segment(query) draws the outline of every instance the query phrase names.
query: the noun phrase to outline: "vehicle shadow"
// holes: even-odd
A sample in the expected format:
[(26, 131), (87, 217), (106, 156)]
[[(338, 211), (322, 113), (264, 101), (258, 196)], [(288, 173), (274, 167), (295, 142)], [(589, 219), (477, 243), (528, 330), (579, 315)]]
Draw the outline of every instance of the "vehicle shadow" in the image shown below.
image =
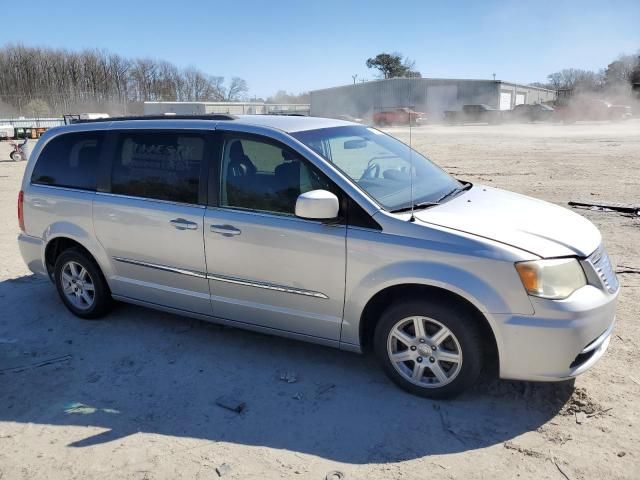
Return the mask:
[[(57, 425), (93, 425), (108, 429), (99, 435), (70, 442), (69, 448), (81, 448), (116, 440), (138, 432), (144, 432), (290, 450), (353, 464), (396, 462), (430, 455), (472, 450), (500, 443), (539, 427), (556, 415), (572, 394), (573, 383), (545, 384), (494, 381), (452, 401), (432, 401), (408, 395), (389, 382), (371, 357), (229, 328), (127, 305), (120, 305), (104, 320), (82, 321), (66, 311), (48, 279), (27, 276), (0, 282), (0, 389), (0, 421)], [(221, 395), (245, 404), (244, 410), (239, 414), (216, 405), (216, 401)]]

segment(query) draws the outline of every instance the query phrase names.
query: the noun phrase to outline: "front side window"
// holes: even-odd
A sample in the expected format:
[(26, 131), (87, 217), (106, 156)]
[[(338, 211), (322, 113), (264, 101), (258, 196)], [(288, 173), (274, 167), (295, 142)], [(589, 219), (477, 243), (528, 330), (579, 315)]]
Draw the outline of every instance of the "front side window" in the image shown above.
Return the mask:
[(425, 204), (437, 202), (463, 188), (461, 184), (422, 155), (396, 139), (375, 129), (364, 126), (345, 126), (297, 132), (292, 135), (342, 170), (358, 185), (383, 207), (391, 211), (404, 209), (411, 206), (411, 201), (416, 204)]
[(123, 132), (120, 137), (113, 162), (111, 182), (112, 193), (192, 204), (198, 203), (200, 169), (203, 162), (206, 139), (202, 135), (183, 132)]
[(294, 152), (283, 146), (255, 139), (228, 137), (224, 143), (221, 173), (220, 206), (291, 215), (295, 214), (295, 204), (299, 194), (318, 189), (333, 190), (324, 176)]
[(32, 176), (32, 183), (95, 191), (97, 177), (98, 161), (103, 142), (104, 134), (100, 132), (78, 132), (65, 134), (54, 138), (46, 144), (38, 158)]

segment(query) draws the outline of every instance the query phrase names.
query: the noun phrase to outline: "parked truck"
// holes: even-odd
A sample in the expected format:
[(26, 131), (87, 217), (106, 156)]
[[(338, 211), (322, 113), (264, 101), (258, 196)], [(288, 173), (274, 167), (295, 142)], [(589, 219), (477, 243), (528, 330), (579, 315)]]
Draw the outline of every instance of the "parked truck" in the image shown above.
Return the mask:
[(513, 122), (539, 122), (552, 121), (554, 117), (554, 108), (546, 104), (539, 103), (537, 104), (518, 104), (511, 110), (506, 112), (506, 120)]

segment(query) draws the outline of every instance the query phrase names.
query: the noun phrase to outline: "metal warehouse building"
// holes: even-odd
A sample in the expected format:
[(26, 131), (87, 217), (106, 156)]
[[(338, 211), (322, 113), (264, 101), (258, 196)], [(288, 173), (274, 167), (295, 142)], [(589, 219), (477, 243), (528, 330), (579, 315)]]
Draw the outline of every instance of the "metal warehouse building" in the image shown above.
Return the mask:
[(175, 114), (180, 115), (196, 115), (221, 113), (234, 114), (273, 114), (294, 113), (304, 115), (309, 115), (309, 104), (271, 104), (260, 102), (174, 102), (170, 101), (162, 102), (156, 102), (148, 101), (144, 103), (144, 115), (151, 115)]
[(557, 93), (553, 90), (495, 80), (434, 79), (430, 78), (393, 78), (311, 91), (311, 115), (332, 117), (344, 115), (369, 119), (374, 111), (396, 107), (410, 107), (417, 111), (425, 112), (430, 121), (437, 121), (442, 119), (445, 110), (460, 110), (464, 104), (484, 104), (503, 110), (512, 109), (515, 105), (524, 103), (531, 104), (553, 101)]

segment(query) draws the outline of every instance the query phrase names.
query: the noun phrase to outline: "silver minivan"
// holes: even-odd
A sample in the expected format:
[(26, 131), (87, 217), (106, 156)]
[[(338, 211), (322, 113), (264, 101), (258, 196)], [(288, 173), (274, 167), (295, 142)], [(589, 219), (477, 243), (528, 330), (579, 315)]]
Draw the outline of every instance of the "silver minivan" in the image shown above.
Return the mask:
[(21, 253), (31, 271), (51, 277), (67, 309), (82, 318), (97, 318), (108, 312), (112, 299), (357, 352), (373, 351), (390, 378), (406, 391), (427, 397), (446, 398), (473, 386), (485, 366), (497, 363), (500, 378), (547, 381), (573, 378), (591, 367), (605, 352), (613, 329), (618, 283), (597, 229), (586, 219), (561, 207), (513, 193), (454, 179), (418, 152), (379, 130), (350, 122), (309, 117), (212, 115), (201, 117), (126, 118), (88, 121), (50, 130), (40, 139), (28, 162), (18, 201)]

